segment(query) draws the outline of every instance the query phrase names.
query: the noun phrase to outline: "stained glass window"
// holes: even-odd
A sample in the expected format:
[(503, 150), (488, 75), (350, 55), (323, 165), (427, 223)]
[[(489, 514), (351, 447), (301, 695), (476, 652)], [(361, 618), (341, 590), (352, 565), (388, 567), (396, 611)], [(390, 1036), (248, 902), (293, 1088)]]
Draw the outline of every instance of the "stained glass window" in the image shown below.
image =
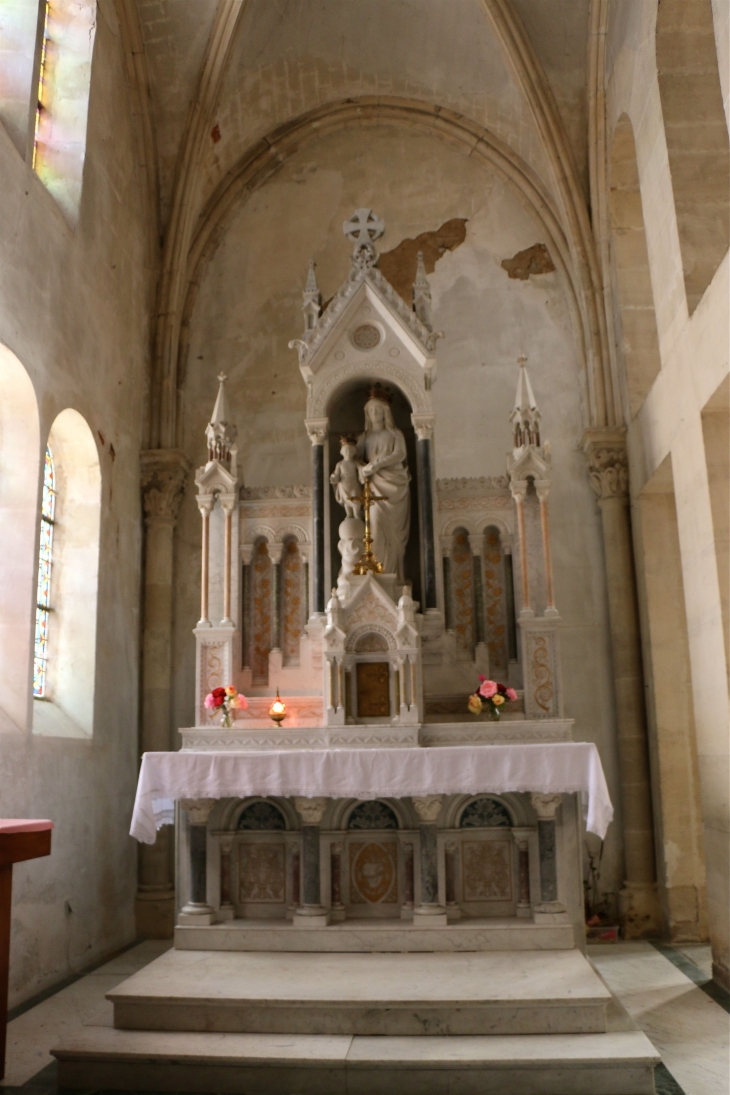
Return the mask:
[(39, 68), (39, 76), (38, 81), (32, 161), (32, 167), (35, 171), (36, 163), (41, 115), (44, 108), (45, 92), (46, 67), (50, 0), (45, 0), (44, 7), (44, 21)]
[(36, 619), (33, 693), (34, 697), (43, 697), (46, 693), (46, 672), (48, 652), (48, 637), (51, 585), (53, 535), (56, 489), (54, 464), (51, 450), (47, 446), (45, 456), (41, 519)]

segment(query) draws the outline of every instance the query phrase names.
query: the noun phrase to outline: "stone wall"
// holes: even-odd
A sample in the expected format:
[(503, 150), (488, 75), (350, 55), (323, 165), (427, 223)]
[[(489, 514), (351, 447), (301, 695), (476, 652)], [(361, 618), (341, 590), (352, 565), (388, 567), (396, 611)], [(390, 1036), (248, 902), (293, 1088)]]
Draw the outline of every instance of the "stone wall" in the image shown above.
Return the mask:
[[(684, 657), (680, 674), (671, 676), (680, 702), (691, 710), (680, 735), (674, 733), (673, 715), (662, 716), (662, 695), (650, 696), (650, 737), (655, 758), (663, 751), (669, 764), (653, 766), (655, 816), (663, 799), (672, 814), (696, 763), (700, 787), (679, 841), (665, 836), (657, 851), (661, 889), (666, 909), (671, 909), (675, 889), (678, 903), (676, 938), (706, 937), (701, 848), (695, 847), (698, 825), (703, 827), (710, 934), (716, 977), (729, 983), (728, 909), (730, 905), (727, 779), (728, 755), (728, 698), (725, 652), (726, 582), (719, 577), (715, 537), (723, 548), (725, 517), (713, 512), (712, 493), (718, 474), (727, 482), (727, 450), (722, 473), (712, 456), (712, 484), (708, 475), (708, 441), (703, 435), (703, 411), (718, 413), (717, 430), (726, 430), (728, 408), (721, 391), (728, 372), (728, 253), (723, 256), (699, 302), (687, 293), (675, 204), (678, 181), (667, 146), (655, 53), (656, 5), (623, 2), (613, 8), (609, 19), (606, 52), (607, 139), (609, 148), (621, 117), (628, 116), (634, 135), (661, 367), (641, 405), (630, 410), (622, 350), (620, 318), (616, 317), (619, 374), (628, 424), (627, 441), (645, 660), (653, 663), (653, 674), (667, 672), (671, 660)], [(645, 515), (658, 505), (659, 497), (677, 553), (682, 587), (671, 583), (666, 547), (655, 548), (641, 531)], [(677, 627), (669, 642), (660, 616), (655, 615), (656, 639), (650, 636), (657, 569), (665, 581), (663, 597), (679, 598)], [(727, 5), (713, 3), (715, 42), (726, 100)], [(700, 17), (709, 0), (687, 4), (683, 18)]]
[[(2, 126), (0, 131), (0, 342), (15, 354), (32, 380), (40, 417), (40, 445), (44, 449), (52, 421), (69, 406), (85, 417), (97, 444), (102, 478), (101, 530), (93, 735), (89, 738), (48, 737), (33, 733), (31, 703), (26, 720), (3, 719), (0, 728), (1, 813), (6, 817), (42, 817), (54, 821), (52, 856), (14, 868), (10, 1002), (11, 1006), (130, 942), (134, 936), (133, 909), (137, 849), (128, 834), (137, 768), (138, 647), (141, 532), (139, 477), (150, 295), (143, 182), (138, 171), (131, 105), (119, 28), (111, 4), (99, 7), (93, 63), (82, 199), (78, 224), (72, 231), (50, 193), (26, 164)], [(24, 593), (29, 631), (35, 596), (35, 575)]]

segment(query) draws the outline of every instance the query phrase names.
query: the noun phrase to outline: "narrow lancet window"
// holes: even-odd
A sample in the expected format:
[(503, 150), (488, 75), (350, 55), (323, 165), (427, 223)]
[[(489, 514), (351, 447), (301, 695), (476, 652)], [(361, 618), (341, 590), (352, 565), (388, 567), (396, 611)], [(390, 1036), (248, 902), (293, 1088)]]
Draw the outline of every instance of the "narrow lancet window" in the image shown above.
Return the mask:
[(36, 104), (32, 164), (32, 170), (36, 170), (37, 153), (42, 112), (46, 105), (46, 98), (44, 93), (49, 25), (49, 12), (50, 0), (45, 0), (43, 15), (43, 28), (40, 51), (38, 80)]
[(45, 454), (38, 573), (34, 665), (33, 696), (41, 698), (46, 696), (46, 672), (48, 652), (48, 639), (51, 583), (53, 536), (56, 488), (53, 458), (50, 450), (47, 446)]

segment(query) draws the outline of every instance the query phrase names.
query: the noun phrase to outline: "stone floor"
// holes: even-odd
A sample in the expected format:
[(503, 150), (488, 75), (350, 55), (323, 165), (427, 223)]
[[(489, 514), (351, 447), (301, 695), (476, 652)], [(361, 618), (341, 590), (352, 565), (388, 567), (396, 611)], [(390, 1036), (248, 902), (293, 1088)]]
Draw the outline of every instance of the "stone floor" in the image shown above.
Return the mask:
[[(730, 1095), (728, 995), (716, 991), (709, 979), (710, 965), (709, 947), (686, 946), (680, 949), (640, 942), (590, 947), (589, 956), (603, 978), (660, 1052), (664, 1063), (656, 1070), (657, 1095)], [(56, 1066), (48, 1050), (108, 1005), (104, 994), (166, 950), (168, 943), (143, 942), (42, 1000), (14, 1010), (9, 1026), (5, 1086), (0, 1085), (0, 1095), (57, 1095)]]

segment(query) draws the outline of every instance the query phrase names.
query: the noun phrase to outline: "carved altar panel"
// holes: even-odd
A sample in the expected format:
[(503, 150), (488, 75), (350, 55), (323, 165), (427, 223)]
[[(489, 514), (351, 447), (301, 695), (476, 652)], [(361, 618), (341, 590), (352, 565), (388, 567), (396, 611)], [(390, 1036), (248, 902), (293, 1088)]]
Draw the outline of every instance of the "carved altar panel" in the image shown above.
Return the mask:
[(283, 840), (275, 842), (242, 842), (239, 846), (239, 902), (246, 904), (281, 904), (285, 902), (285, 848)]
[(513, 896), (511, 852), (511, 837), (505, 839), (495, 840), (474, 840), (464, 839), (461, 844), (462, 858), (462, 878), (463, 900), (467, 902), (500, 901), (511, 901)]
[(350, 904), (354, 906), (397, 905), (398, 900), (397, 869), (397, 844), (394, 840), (351, 840), (349, 844), (349, 894)]

